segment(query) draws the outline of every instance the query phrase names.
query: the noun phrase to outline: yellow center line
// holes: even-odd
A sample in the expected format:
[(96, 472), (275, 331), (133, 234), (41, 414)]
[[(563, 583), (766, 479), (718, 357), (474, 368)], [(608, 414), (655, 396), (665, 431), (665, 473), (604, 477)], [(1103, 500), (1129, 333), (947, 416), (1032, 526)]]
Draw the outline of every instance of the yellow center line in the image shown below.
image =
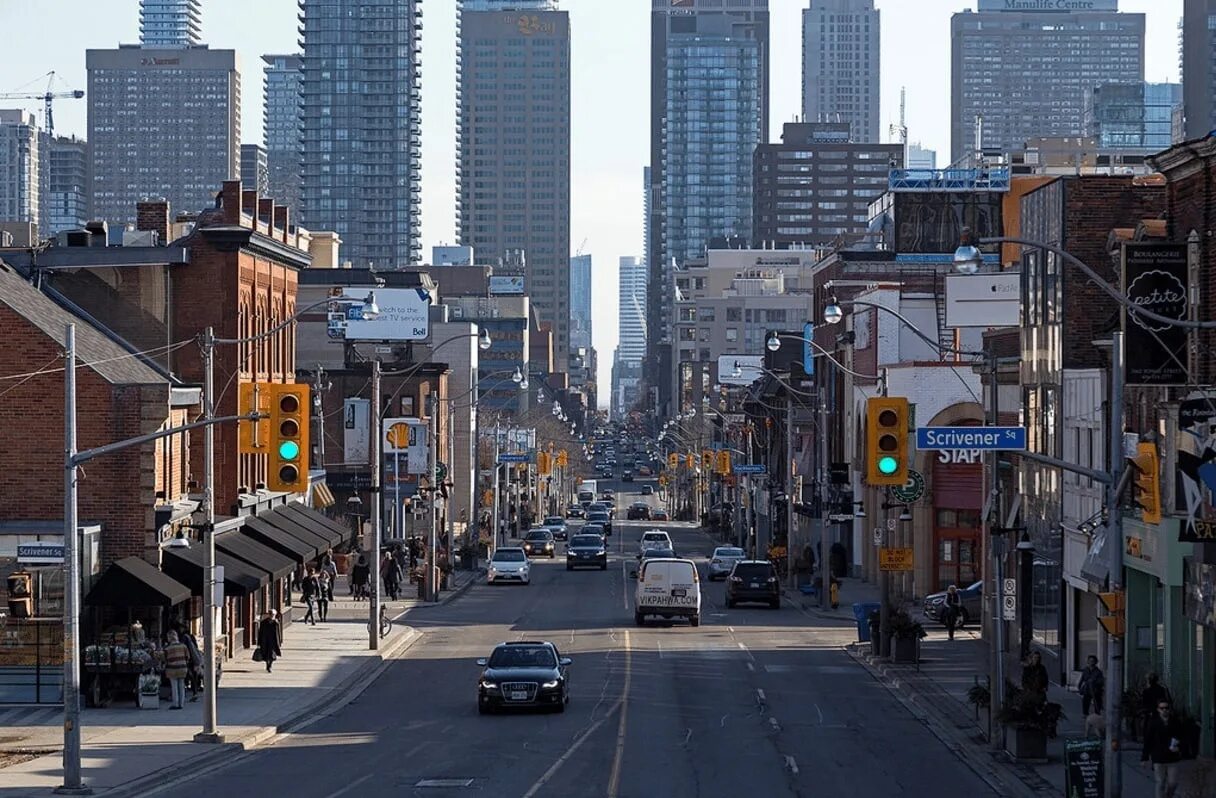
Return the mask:
[(628, 701), (631, 681), (631, 652), (629, 630), (624, 630), (625, 648), (625, 678), (621, 698), (619, 702), (620, 710), (616, 747), (607, 792), (608, 798), (615, 798), (618, 794), (627, 730)]

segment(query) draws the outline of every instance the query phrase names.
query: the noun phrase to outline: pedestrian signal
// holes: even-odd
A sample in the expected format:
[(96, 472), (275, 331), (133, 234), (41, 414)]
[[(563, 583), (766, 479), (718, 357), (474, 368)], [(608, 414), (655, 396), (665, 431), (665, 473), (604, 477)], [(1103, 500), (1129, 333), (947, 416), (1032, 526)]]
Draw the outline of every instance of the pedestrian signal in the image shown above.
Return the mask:
[(9, 617), (21, 619), (33, 617), (32, 577), (30, 573), (22, 571), (11, 573), (7, 578), (8, 606)]

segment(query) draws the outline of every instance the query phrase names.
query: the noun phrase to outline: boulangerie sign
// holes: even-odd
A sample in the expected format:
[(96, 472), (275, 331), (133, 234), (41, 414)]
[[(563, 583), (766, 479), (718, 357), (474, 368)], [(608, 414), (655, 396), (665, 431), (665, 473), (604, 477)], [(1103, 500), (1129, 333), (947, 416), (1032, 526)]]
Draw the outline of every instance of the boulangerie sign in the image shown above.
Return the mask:
[[(1187, 249), (1186, 244), (1136, 242), (1124, 244), (1123, 253), (1123, 284), (1125, 296), (1136, 305), (1168, 319), (1185, 320), (1188, 312), (1188, 272)], [(1123, 327), (1125, 334), (1125, 378), (1128, 385), (1174, 386), (1187, 384), (1188, 331), (1183, 327), (1143, 317), (1123, 309)]]

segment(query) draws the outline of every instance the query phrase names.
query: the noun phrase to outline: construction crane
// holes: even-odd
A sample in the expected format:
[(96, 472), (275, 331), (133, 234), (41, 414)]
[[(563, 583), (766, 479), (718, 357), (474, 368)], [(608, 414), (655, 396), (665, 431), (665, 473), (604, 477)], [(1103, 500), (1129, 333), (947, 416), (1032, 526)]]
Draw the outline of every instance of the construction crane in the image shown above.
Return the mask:
[(53, 139), (54, 134), (53, 111), (53, 101), (57, 99), (82, 99), (85, 95), (84, 90), (68, 90), (56, 92), (52, 90), (56, 76), (56, 72), (52, 71), (46, 74), (48, 78), (47, 89), (43, 94), (0, 93), (0, 99), (9, 100), (14, 99), (43, 100), (45, 109), (45, 123), (48, 139)]
[(587, 243), (588, 239), (585, 237), (577, 249), (575, 253), (575, 257), (582, 256), (584, 250)]
[(889, 135), (893, 137), (898, 136), (898, 142), (907, 146), (908, 134), (908, 129), (906, 125), (906, 87), (901, 87), (900, 96), (900, 106), (899, 121), (898, 125), (892, 123), (889, 128)]

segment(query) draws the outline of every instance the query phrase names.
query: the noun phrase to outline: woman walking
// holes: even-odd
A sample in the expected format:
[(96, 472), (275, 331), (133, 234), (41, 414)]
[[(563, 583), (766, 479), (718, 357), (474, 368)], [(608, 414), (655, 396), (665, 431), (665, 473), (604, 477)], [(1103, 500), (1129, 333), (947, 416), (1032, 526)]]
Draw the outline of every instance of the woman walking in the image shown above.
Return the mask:
[(301, 581), (301, 593), (302, 597), (306, 603), (307, 611), (302, 622), (308, 624), (316, 625), (316, 619), (314, 615), (315, 604), (320, 588), (319, 582), (315, 574), (314, 569), (310, 566), (307, 570), (306, 576)]
[(367, 588), (370, 574), (370, 565), (367, 556), (364, 552), (360, 551), (355, 558), (354, 564), (351, 569), (351, 581), (353, 589), (353, 594), (356, 601), (363, 600), (368, 597), (368, 592)]
[(319, 620), (324, 623), (327, 620), (328, 608), (332, 595), (332, 581), (330, 573), (323, 568), (317, 576), (319, 587), (317, 597), (317, 601)]
[(275, 617), (275, 611), (271, 610), (266, 612), (258, 627), (257, 638), (257, 649), (260, 659), (265, 664), (267, 673), (272, 672), (272, 665), (277, 658), (281, 657), (280, 638), (280, 626)]
[(961, 616), (962, 606), (962, 602), (956, 585), (950, 584), (945, 597), (943, 613), (949, 639), (953, 640), (957, 624)]
[(165, 669), (165, 676), (169, 680), (171, 688), (171, 709), (182, 710), (185, 699), (185, 679), (188, 673), (190, 658), (189, 650), (186, 645), (180, 642), (176, 632), (171, 631), (166, 634), (166, 645), (164, 649)]

